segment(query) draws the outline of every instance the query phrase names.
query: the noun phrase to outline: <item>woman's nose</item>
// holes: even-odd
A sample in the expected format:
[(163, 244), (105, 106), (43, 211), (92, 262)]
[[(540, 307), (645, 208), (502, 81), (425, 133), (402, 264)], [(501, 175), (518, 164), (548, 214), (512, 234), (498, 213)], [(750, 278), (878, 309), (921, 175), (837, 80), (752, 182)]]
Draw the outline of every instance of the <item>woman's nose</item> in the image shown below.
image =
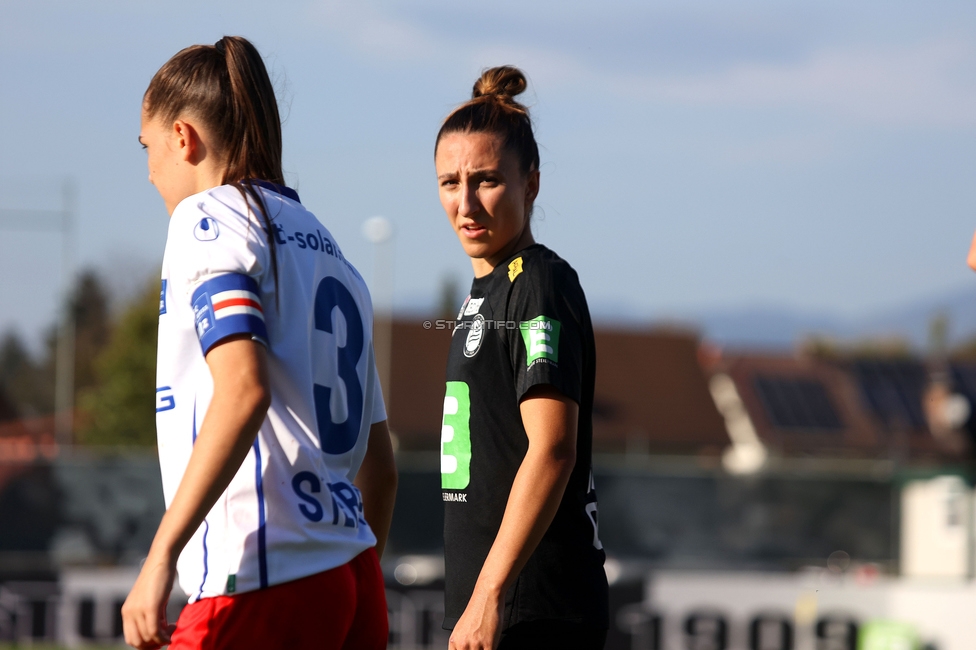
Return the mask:
[(462, 216), (472, 216), (480, 210), (480, 203), (477, 196), (476, 187), (464, 183), (461, 190), (458, 210), (458, 214)]

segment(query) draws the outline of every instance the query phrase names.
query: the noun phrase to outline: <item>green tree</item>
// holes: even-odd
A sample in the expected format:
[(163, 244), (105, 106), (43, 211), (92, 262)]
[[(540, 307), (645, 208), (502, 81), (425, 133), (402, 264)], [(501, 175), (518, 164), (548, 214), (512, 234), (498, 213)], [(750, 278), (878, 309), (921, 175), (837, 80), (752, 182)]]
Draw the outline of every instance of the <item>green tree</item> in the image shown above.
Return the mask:
[(5, 393), (8, 404), (6, 411), (9, 419), (53, 413), (53, 366), (44, 361), (35, 361), (20, 336), (12, 331), (5, 334), (0, 345), (0, 392)]
[(80, 393), (97, 384), (95, 361), (110, 341), (112, 331), (111, 326), (107, 293), (100, 275), (94, 269), (86, 269), (79, 274), (70, 302), (75, 325), (75, 388)]
[[(57, 325), (52, 325), (45, 332), (43, 350), (39, 358), (34, 358), (16, 331), (7, 332), (0, 341), (0, 391), (6, 394), (9, 409), (14, 415), (9, 417), (30, 417), (54, 413), (54, 390), (58, 329)], [(79, 274), (67, 303), (75, 322), (75, 380), (76, 398), (96, 383), (94, 362), (110, 339), (111, 331), (107, 294), (99, 274), (94, 269), (84, 269)]]
[(89, 445), (133, 445), (150, 446), (156, 443), (154, 402), (159, 293), (158, 280), (154, 280), (132, 303), (122, 314), (106, 347), (99, 353), (94, 362), (94, 386), (81, 392), (78, 442)]

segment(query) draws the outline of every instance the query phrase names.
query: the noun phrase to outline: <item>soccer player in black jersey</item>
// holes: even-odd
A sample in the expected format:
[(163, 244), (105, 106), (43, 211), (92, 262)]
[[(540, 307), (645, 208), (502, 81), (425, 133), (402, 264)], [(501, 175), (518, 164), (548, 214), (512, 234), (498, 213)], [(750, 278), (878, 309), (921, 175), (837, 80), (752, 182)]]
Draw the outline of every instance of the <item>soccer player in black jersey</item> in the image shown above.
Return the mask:
[(465, 252), (471, 257), (475, 279), (455, 323), (448, 364), (441, 447), (442, 495), (445, 507), (446, 629), (452, 629), (450, 650), (533, 648), (603, 648), (608, 624), (608, 591), (591, 468), (592, 414), (595, 368), (594, 338), (585, 297), (573, 267), (533, 239), (530, 223), (533, 204), (540, 188), (539, 155), (527, 109), (513, 98), (526, 88), (525, 76), (512, 66), (488, 69), (475, 84), (473, 98), (447, 117), (437, 137), (435, 160), (441, 202)]

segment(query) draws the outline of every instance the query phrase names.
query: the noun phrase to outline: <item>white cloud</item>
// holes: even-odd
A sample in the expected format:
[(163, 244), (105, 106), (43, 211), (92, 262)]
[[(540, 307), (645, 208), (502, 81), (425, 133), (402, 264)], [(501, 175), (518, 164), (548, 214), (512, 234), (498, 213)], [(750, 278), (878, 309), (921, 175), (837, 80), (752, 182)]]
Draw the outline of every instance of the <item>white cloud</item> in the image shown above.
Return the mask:
[(315, 13), (324, 24), (358, 50), (385, 60), (461, 64), (474, 69), (509, 62), (524, 67), (531, 77), (546, 80), (547, 85), (607, 93), (624, 99), (685, 106), (773, 109), (789, 108), (888, 126), (950, 127), (976, 128), (976, 45), (970, 40), (948, 37), (899, 46), (856, 45), (823, 47), (800, 59), (789, 62), (753, 60), (730, 61), (716, 72), (714, 66), (708, 72), (642, 73), (624, 72), (608, 63), (596, 64), (571, 46), (525, 47), (479, 39), (462, 30), (458, 34), (430, 29), (370, 2), (352, 3), (347, 0), (325, 0), (315, 4)]
[(976, 70), (976, 46), (958, 41), (944, 40), (900, 49), (823, 50), (799, 63), (737, 63), (718, 73), (680, 76), (654, 75), (609, 75), (609, 84), (617, 93), (652, 101), (701, 106), (732, 106), (750, 108), (797, 108), (882, 124), (971, 128), (976, 126), (976, 85), (972, 71)]

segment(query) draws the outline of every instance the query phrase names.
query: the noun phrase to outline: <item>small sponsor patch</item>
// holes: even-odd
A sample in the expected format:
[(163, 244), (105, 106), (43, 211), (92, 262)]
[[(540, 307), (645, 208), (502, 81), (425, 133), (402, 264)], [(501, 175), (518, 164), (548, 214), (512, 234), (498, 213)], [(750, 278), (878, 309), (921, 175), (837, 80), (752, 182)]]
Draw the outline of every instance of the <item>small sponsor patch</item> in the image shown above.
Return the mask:
[(478, 313), (485, 299), (485, 298), (470, 299), (467, 303), (467, 305), (463, 311), (463, 316), (468, 316), (473, 315)]
[(459, 310), (456, 320), (460, 320), (464, 314), (468, 304), (471, 298), (470, 294), (466, 297), (464, 302)]
[(198, 338), (203, 338), (214, 326), (214, 316), (208, 295), (204, 292), (193, 302), (192, 307), (194, 312), (195, 324)]
[(559, 321), (542, 316), (520, 323), (520, 328), (526, 350), (526, 361), (527, 367), (539, 359), (545, 359), (558, 364), (558, 350), (561, 325)]
[(517, 276), (521, 274), (523, 270), (523, 262), (522, 257), (518, 257), (509, 264), (508, 269), (508, 279), (513, 283)]
[(236, 574), (230, 574), (227, 579), (226, 591), (229, 595), (236, 592)]
[(458, 502), (467, 503), (466, 499), (467, 495), (466, 493), (442, 492), (442, 498), (444, 502)]
[(474, 357), (480, 349), (485, 335), (485, 319), (481, 314), (477, 314), (471, 322), (471, 325), (466, 338), (463, 352), (466, 357)]

